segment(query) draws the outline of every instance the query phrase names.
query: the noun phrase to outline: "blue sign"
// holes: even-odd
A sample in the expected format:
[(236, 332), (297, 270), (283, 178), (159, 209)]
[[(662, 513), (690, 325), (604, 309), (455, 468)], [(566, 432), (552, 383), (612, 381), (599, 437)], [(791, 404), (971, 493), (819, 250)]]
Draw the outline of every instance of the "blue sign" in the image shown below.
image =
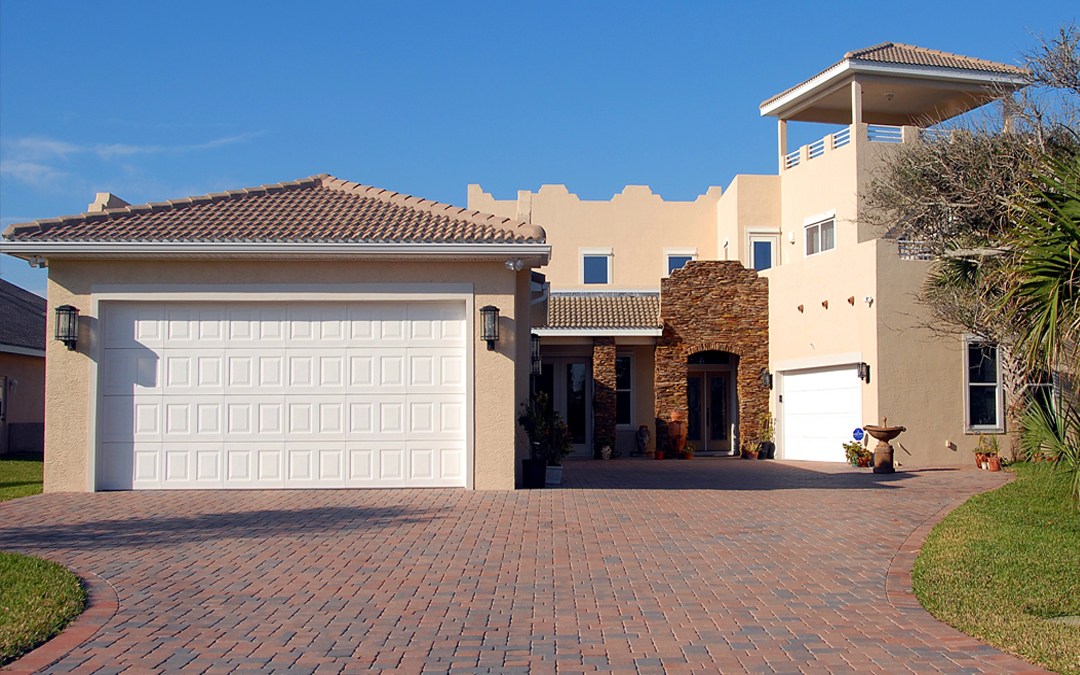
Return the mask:
[(862, 441), (864, 437), (864, 432), (862, 428), (856, 428), (853, 433), (853, 437), (855, 441)]

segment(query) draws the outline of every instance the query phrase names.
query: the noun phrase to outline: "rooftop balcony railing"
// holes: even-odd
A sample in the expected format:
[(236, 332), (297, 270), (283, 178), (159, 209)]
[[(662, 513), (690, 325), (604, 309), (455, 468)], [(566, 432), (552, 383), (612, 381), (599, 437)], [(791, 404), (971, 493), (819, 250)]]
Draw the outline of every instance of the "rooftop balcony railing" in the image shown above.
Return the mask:
[[(947, 129), (923, 129), (919, 127), (867, 124), (857, 126), (865, 129), (865, 139), (870, 142), (879, 143), (895, 143), (899, 144), (914, 142), (919, 139), (936, 140), (949, 137), (951, 131)], [(781, 163), (784, 169), (788, 170), (822, 156), (828, 152), (848, 145), (852, 142), (854, 126), (849, 126), (784, 155)]]

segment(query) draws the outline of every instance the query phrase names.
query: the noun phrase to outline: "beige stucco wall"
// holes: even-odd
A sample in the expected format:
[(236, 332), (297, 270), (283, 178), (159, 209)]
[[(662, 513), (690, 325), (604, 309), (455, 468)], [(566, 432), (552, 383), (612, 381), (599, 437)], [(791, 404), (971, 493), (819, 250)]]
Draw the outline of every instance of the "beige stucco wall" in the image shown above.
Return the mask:
[[(474, 291), (474, 311), (489, 303), (500, 307), (501, 338), (493, 352), (479, 339), (480, 323), (478, 315), (474, 317), (474, 488), (479, 489), (510, 489), (514, 488), (516, 432), (515, 409), (523, 398), (520, 386), (520, 332), (517, 320), (521, 308), (514, 296), (528, 285), (529, 269), (515, 273), (506, 269), (502, 261), (481, 263), (321, 262), (89, 261), (51, 260), (48, 289), (50, 307), (68, 303), (80, 309), (80, 337), (77, 351), (68, 351), (61, 343), (50, 341), (47, 348), (46, 441), (44, 487), (47, 492), (87, 490), (90, 404), (92, 397), (88, 354), (95, 353), (100, 328), (93, 314), (90, 291), (93, 284), (275, 284), (387, 284), (398, 283), (453, 284), (472, 283)], [(49, 335), (54, 330), (50, 313)]]
[[(720, 187), (712, 187), (693, 202), (665, 201), (645, 186), (629, 186), (609, 201), (581, 200), (562, 185), (544, 185), (538, 192), (520, 191), (518, 200), (497, 200), (478, 185), (470, 185), (468, 191), (468, 208), (526, 221), (543, 226), (553, 250), (550, 264), (541, 269), (554, 290), (599, 290), (614, 289), (658, 290), (660, 278), (666, 274), (665, 248), (696, 248), (699, 259), (714, 259), (717, 248), (716, 205), (721, 195)], [(612, 283), (605, 285), (584, 285), (580, 283), (580, 252), (581, 248), (613, 248)]]
[[(723, 194), (717, 204), (718, 249), (715, 260), (739, 260), (746, 266), (749, 262), (749, 234), (754, 233), (775, 233), (781, 231), (781, 180), (779, 176), (754, 175), (737, 175)], [(724, 247), (725, 240), (729, 245)]]

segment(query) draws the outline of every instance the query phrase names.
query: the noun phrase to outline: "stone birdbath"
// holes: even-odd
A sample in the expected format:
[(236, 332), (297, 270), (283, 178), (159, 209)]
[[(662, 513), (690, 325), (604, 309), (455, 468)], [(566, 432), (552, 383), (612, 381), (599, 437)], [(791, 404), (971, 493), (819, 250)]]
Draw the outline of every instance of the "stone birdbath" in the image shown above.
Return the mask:
[(886, 416), (881, 425), (867, 425), (862, 428), (878, 441), (874, 451), (874, 473), (890, 474), (895, 472), (893, 460), (893, 448), (889, 442), (907, 429), (902, 426), (888, 426)]

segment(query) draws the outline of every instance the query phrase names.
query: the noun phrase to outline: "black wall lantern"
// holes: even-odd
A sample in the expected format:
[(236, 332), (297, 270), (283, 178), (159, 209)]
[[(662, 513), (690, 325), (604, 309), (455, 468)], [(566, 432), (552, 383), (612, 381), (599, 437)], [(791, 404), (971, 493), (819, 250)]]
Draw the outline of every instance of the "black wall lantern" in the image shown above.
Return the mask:
[(481, 319), (482, 323), (481, 330), (481, 339), (487, 342), (487, 346), (488, 350), (495, 350), (494, 343), (499, 340), (499, 308), (491, 305), (480, 308)]
[(870, 364), (862, 362), (857, 365), (857, 373), (859, 378), (869, 385), (870, 382)]
[(773, 387), (773, 376), (771, 372), (766, 369), (763, 369), (760, 376), (761, 384), (763, 388), (772, 389)]
[(531, 334), (531, 375), (538, 376), (542, 374), (540, 343), (540, 336), (536, 334)]
[(76, 346), (78, 337), (78, 324), (79, 310), (75, 307), (68, 305), (56, 307), (56, 311), (55, 339), (64, 343), (68, 350), (74, 350)]

